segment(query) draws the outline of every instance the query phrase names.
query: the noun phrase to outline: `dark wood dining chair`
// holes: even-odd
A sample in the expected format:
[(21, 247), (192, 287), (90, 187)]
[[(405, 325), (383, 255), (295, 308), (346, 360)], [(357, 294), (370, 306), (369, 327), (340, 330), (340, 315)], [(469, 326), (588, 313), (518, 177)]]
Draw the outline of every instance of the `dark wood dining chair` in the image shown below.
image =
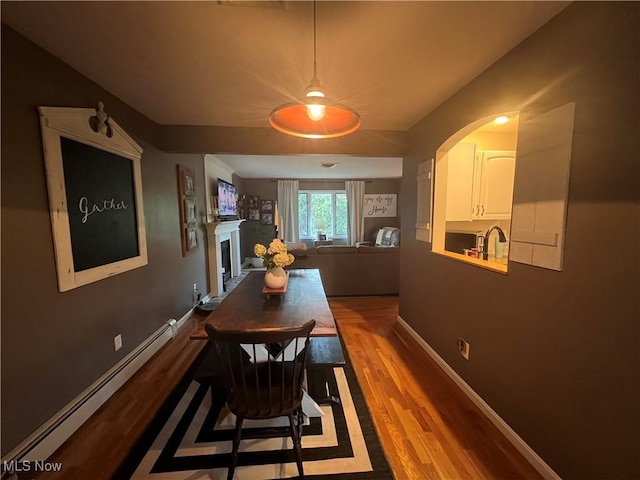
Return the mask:
[[(218, 359), (225, 391), (228, 408), (236, 417), (236, 421), (231, 458), (227, 479), (232, 480), (238, 459), (238, 449), (242, 434), (242, 427), (244, 419), (261, 420), (287, 416), (289, 420), (290, 431), (300, 479), (304, 477), (301, 447), (303, 418), (301, 405), (304, 392), (303, 385), (310, 332), (315, 327), (315, 319), (299, 326), (282, 328), (274, 328), (246, 331), (220, 331), (208, 323), (205, 328)], [(284, 356), (285, 351), (295, 353)], [(273, 436), (273, 432), (267, 432), (267, 436)]]

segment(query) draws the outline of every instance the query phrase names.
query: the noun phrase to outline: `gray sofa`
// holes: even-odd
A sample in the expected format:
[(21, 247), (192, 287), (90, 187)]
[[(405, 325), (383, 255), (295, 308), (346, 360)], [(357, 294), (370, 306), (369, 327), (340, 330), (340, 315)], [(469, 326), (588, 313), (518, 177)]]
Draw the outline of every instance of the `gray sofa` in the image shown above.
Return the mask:
[(361, 245), (357, 246), (335, 245), (327, 245), (304, 250), (291, 250), (296, 259), (287, 269), (302, 269), (319, 268), (326, 294), (330, 296), (375, 295), (398, 295), (399, 288), (400, 247), (390, 247)]

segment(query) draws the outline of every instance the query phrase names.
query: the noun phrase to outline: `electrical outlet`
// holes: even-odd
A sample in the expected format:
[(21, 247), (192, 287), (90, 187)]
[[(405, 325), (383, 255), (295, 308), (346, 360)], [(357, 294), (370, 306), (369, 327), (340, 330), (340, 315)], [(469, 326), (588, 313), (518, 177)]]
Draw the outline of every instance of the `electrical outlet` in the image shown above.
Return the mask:
[(122, 336), (123, 335), (119, 334), (118, 335), (114, 337), (114, 346), (116, 352), (122, 348)]
[(459, 353), (467, 360), (469, 360), (470, 350), (470, 344), (461, 337), (457, 337), (457, 345)]

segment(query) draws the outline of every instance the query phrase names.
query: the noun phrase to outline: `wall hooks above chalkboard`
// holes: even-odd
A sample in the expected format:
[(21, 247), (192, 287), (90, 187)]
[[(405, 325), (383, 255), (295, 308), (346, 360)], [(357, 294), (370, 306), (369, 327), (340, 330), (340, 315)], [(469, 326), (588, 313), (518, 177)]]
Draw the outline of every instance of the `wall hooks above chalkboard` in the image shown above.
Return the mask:
[(96, 110), (96, 115), (89, 117), (89, 124), (92, 130), (97, 133), (103, 134), (110, 138), (113, 136), (113, 130), (109, 123), (109, 117), (104, 110), (104, 105), (102, 101), (98, 101), (98, 107)]
[(49, 199), (59, 290), (62, 292), (143, 266), (148, 263), (140, 165), (142, 149), (119, 125), (104, 112), (104, 106), (101, 101), (97, 109), (39, 107)]

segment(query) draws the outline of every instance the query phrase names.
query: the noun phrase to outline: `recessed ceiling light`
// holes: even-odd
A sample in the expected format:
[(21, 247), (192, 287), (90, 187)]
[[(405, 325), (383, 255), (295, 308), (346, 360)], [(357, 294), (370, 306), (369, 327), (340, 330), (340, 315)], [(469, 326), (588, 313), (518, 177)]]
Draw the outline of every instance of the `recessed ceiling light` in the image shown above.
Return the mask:
[(508, 122), (511, 118), (512, 117), (506, 116), (498, 116), (500, 117), (496, 117), (493, 121), (493, 123), (498, 124), (504, 124)]
[(323, 168), (329, 169), (332, 168), (336, 167), (339, 164), (337, 163), (322, 163), (319, 165)]

